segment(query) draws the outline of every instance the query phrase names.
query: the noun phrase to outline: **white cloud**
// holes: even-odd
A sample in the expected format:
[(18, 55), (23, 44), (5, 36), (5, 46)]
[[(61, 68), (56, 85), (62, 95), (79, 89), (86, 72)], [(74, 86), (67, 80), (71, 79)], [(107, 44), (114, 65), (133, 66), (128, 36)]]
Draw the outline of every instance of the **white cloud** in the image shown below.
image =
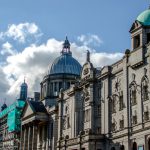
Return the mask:
[(100, 39), (101, 38), (97, 36), (99, 35), (91, 34), (84, 35), (83, 34), (79, 36), (78, 35), (77, 40), (83, 44), (83, 45), (87, 46), (91, 46), (91, 45), (95, 46), (99, 46), (104, 42)]
[[(48, 39), (47, 43), (37, 46), (34, 44), (28, 47), (27, 47), (21, 52), (7, 57), (7, 63), (8, 64), (3, 67), (3, 71), (5, 74), (9, 87), (7, 91), (8, 96), (12, 96), (16, 97), (16, 93), (20, 94), (19, 93), (19, 89), (20, 85), (23, 81), (25, 75), (28, 84), (29, 90), (29, 95), (32, 95), (34, 91), (40, 91), (40, 83), (42, 80), (44, 76), (44, 74), (47, 70), (48, 66), (53, 62), (55, 58), (59, 56), (62, 48), (62, 41), (59, 41), (55, 39)], [(93, 63), (95, 67), (99, 67), (110, 64), (114, 62), (122, 57), (122, 54), (120, 53), (108, 54), (110, 53), (98, 53), (94, 50), (93, 50), (86, 46), (79, 46), (75, 43), (71, 43), (71, 50), (73, 53), (73, 57), (74, 57), (82, 64), (85, 62), (86, 58), (86, 52), (88, 48), (91, 52), (91, 60)]]
[(13, 46), (8, 42), (4, 42), (6, 43), (2, 44), (2, 48), (0, 52), (1, 55), (13, 55), (17, 52), (13, 49)]
[[(40, 91), (40, 84), (48, 68), (56, 57), (60, 56), (60, 51), (61, 53), (63, 41), (59, 41), (52, 38), (47, 40), (47, 42), (40, 45), (36, 45), (34, 41), (31, 46), (27, 46), (22, 50), (14, 49), (15, 46), (11, 45), (8, 41), (6, 42), (5, 38), (11, 38), (22, 43), (26, 42), (32, 37), (36, 38), (41, 35), (41, 33), (38, 27), (35, 23), (21, 23), (17, 25), (13, 24), (9, 26), (7, 32), (0, 32), (0, 36), (5, 42), (2, 46), (0, 53), (5, 61), (1, 66), (0, 62), (0, 95), (3, 99), (6, 97), (12, 101), (19, 96), (19, 92), (21, 83), (22, 83), (25, 75), (28, 86), (29, 96), (32, 96), (34, 91)], [(75, 58), (83, 65), (86, 59), (86, 55), (87, 49), (91, 51), (91, 60), (95, 67), (101, 67), (112, 63), (116, 61), (124, 55), (120, 53), (109, 54), (111, 53), (99, 53), (95, 50), (90, 48), (92, 45), (97, 46), (102, 44), (103, 42), (97, 35), (91, 34), (86, 35), (82, 35), (78, 37), (78, 41), (82, 42), (82, 46), (80, 46), (75, 43), (71, 43), (71, 49), (74, 58)]]
[(23, 23), (17, 24), (19, 25), (13, 24), (9, 25), (7, 30), (6, 32), (2, 32), (0, 33), (0, 37), (1, 39), (5, 39), (6, 37), (8, 38), (12, 38), (14, 40), (18, 41), (22, 43), (25, 43), (27, 39), (27, 37), (37, 38), (37, 37), (41, 36), (41, 33), (38, 27), (35, 23), (31, 23), (25, 22), (27, 23)]

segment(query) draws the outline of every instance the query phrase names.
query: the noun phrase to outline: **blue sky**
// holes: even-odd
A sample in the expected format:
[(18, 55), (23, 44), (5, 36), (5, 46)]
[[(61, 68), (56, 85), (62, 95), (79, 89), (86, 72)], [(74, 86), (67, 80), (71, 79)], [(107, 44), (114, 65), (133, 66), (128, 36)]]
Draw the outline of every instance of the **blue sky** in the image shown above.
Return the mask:
[(136, 18), (139, 13), (148, 8), (150, 1), (146, 0), (124, 0), (126, 1), (120, 0), (68, 0), (12, 0), (14, 1), (6, 0), (0, 0), (0, 31), (6, 30), (7, 26), (10, 24), (18, 24), (21, 22), (35, 22), (42, 31), (44, 35), (41, 40), (45, 41), (48, 38), (55, 38), (60, 40), (64, 39), (65, 35), (68, 35), (71, 41), (76, 41), (77, 36), (84, 34), (96, 34), (102, 39), (103, 43), (100, 47), (97, 48), (98, 51), (105, 51), (109, 52), (109, 51), (113, 52), (117, 51), (122, 52), (127, 48), (130, 48), (130, 37), (129, 30), (133, 22)]
[(150, 0), (109, 0), (35, 0), (0, 0), (0, 101), (4, 101), (5, 97), (7, 99), (7, 103), (12, 103), (19, 95), (19, 88), (25, 77), (29, 88), (29, 96), (32, 96), (34, 91), (40, 91), (40, 83), (42, 80), (44, 75), (47, 71), (48, 66), (52, 64), (55, 58), (59, 56), (62, 48), (62, 44), (65, 37), (67, 35), (71, 43), (71, 50), (74, 56), (82, 65), (85, 61), (86, 50), (89, 49), (91, 53), (91, 61), (95, 67), (101, 67), (107, 65), (109, 65), (122, 58), (125, 49), (130, 48), (130, 36), (129, 31), (132, 24), (140, 13), (149, 7)]

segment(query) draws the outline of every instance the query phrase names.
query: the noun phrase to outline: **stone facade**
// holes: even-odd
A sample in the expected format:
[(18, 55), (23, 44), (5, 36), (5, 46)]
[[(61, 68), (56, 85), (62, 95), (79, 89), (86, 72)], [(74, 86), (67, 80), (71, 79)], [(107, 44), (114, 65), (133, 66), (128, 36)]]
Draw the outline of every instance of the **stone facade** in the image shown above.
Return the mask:
[[(130, 30), (131, 36), (131, 50), (127, 49), (122, 59), (115, 63), (109, 66), (105, 66), (99, 70), (93, 66), (90, 60), (90, 53), (87, 51), (87, 58), (81, 72), (80, 79), (78, 75), (73, 75), (69, 73), (57, 73), (62, 69), (56, 61), (52, 66), (53, 74), (46, 75), (41, 83), (41, 101), (46, 109), (46, 111), (31, 109), (30, 101), (26, 106), (22, 118), (22, 147), (26, 147), (23, 149), (64, 150), (145, 150), (150, 150), (150, 81), (150, 26), (145, 26), (136, 20), (133, 24)], [(70, 55), (70, 43), (66, 38), (62, 53)], [(31, 134), (34, 140), (30, 141), (30, 136)], [(57, 64), (59, 66), (53, 66)]]

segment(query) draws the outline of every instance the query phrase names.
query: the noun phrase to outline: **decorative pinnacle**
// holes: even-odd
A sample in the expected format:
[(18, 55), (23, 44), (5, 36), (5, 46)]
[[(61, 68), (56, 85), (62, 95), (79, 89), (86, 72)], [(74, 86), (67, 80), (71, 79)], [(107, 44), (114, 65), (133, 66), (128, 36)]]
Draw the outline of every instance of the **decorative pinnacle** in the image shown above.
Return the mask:
[(90, 62), (90, 53), (88, 49), (87, 52), (87, 62)]

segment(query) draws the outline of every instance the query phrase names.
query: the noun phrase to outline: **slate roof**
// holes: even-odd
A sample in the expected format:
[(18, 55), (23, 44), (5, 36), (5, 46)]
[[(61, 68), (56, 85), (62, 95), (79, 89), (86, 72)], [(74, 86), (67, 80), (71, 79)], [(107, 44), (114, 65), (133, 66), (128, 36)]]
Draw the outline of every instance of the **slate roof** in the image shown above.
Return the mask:
[(45, 107), (42, 102), (37, 101), (39, 102), (35, 101), (31, 101), (33, 100), (29, 101), (30, 104), (33, 109), (33, 111), (38, 112), (48, 113), (47, 112), (47, 111)]

